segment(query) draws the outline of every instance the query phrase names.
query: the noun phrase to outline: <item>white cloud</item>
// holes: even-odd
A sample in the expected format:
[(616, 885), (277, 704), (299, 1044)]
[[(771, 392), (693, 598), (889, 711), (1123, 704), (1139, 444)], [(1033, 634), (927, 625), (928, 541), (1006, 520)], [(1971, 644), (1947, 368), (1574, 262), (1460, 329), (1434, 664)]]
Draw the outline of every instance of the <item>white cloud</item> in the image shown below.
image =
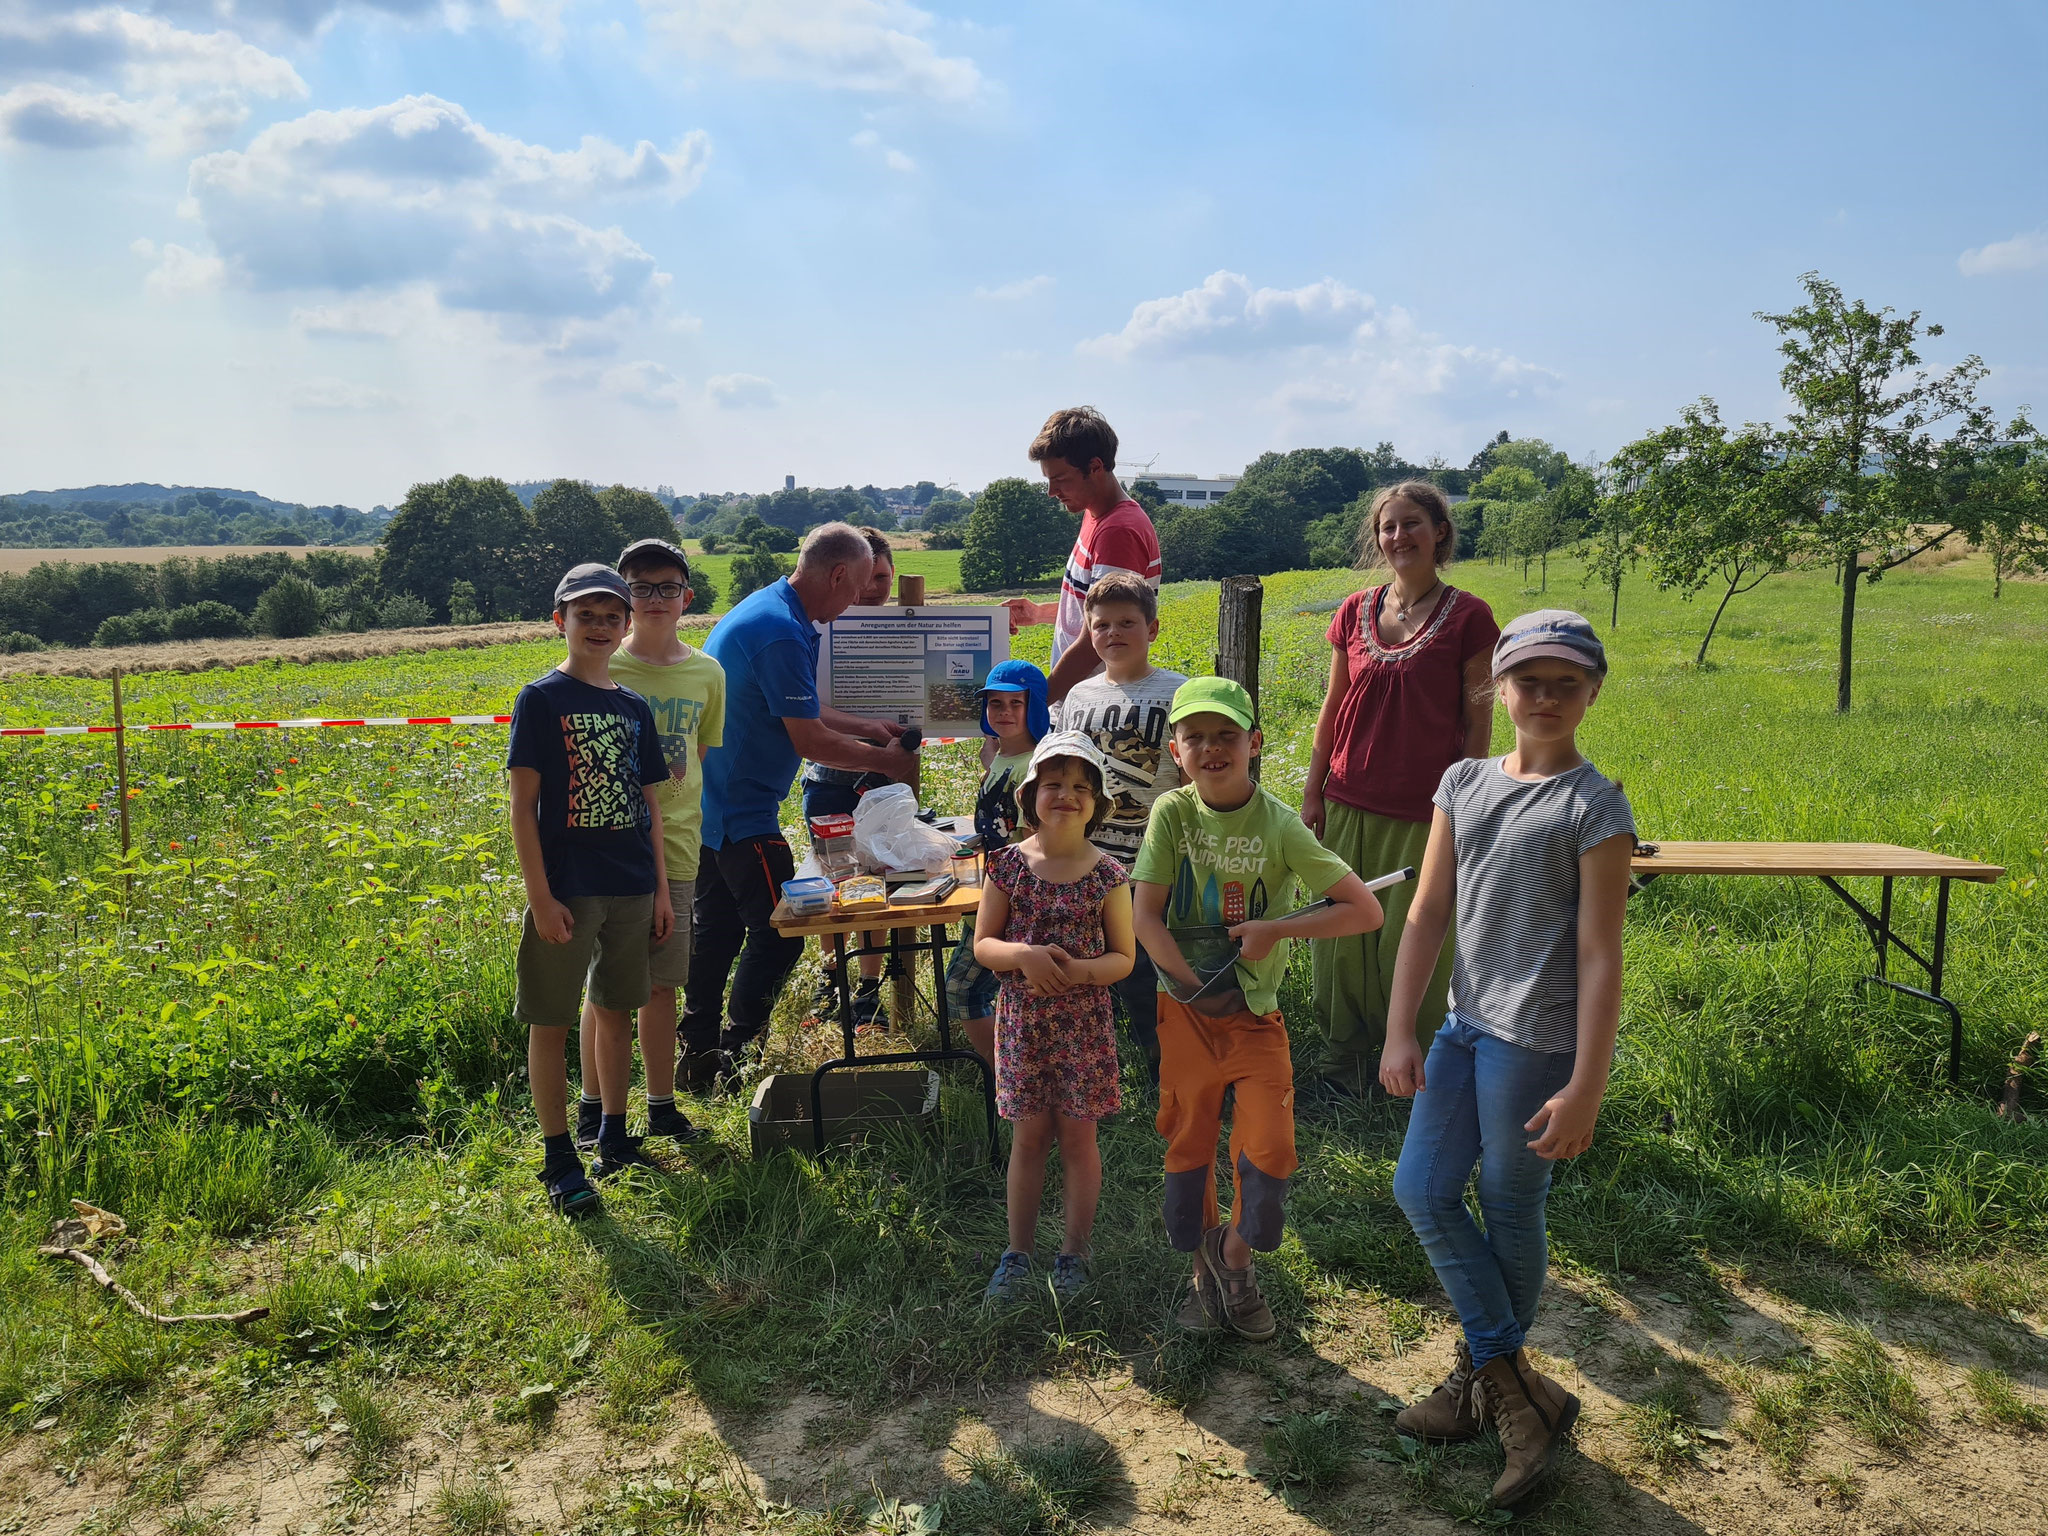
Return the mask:
[(914, 173), (918, 167), (916, 161), (906, 153), (883, 143), (878, 133), (872, 129), (865, 129), (853, 135), (850, 141), (856, 148), (877, 152), (889, 169), (905, 174)]
[(666, 366), (651, 360), (640, 360), (606, 370), (599, 384), (606, 393), (627, 403), (653, 410), (672, 410), (681, 404), (683, 397), (683, 380)]
[(300, 382), (288, 391), (288, 400), (294, 408), (306, 411), (341, 413), (365, 413), (396, 409), (403, 403), (399, 397), (385, 390), (333, 378), (321, 378)]
[(192, 162), (188, 204), (235, 280), (257, 289), (367, 293), (418, 286), (447, 308), (495, 315), (506, 334), (543, 343), (560, 341), (568, 323), (650, 311), (669, 285), (650, 254), (617, 227), (597, 228), (547, 206), (628, 194), (678, 198), (696, 187), (708, 155), (708, 140), (694, 132), (665, 154), (644, 141), (631, 151), (589, 137), (574, 151), (556, 151), (488, 131), (454, 103), (419, 95), (375, 108), (317, 112), (265, 129), (244, 150), (217, 152)]
[(706, 392), (712, 403), (723, 409), (770, 408), (779, 402), (771, 380), (750, 374), (730, 374), (711, 378), (707, 381)]
[(1291, 379), (1276, 392), (1273, 403), (1284, 411), (1300, 414), (1341, 414), (1354, 410), (1358, 403), (1357, 392), (1337, 379)]
[(0, 12), (0, 85), (18, 81), (0, 97), (0, 137), (45, 148), (86, 149), (140, 141), (162, 151), (186, 148), (225, 137), (247, 120), (251, 98), (304, 97), (307, 87), (289, 63), (226, 32), (200, 33), (182, 30), (159, 17), (101, 6), (47, 16)]
[(2031, 269), (2048, 264), (2048, 229), (2018, 234), (2008, 239), (1965, 251), (1958, 257), (1958, 269), (1964, 276), (1978, 276)]
[(1203, 356), (1284, 359), (1293, 371), (1273, 399), (1285, 410), (1326, 413), (1374, 405), (1396, 396), (1433, 396), (1445, 401), (1509, 398), (1546, 391), (1558, 382), (1556, 374), (1495, 349), (1453, 344), (1423, 329), (1398, 305), (1382, 309), (1370, 295), (1330, 278), (1295, 289), (1255, 288), (1243, 275), (1219, 270), (1194, 289), (1138, 304), (1122, 330), (1082, 341), (1077, 351), (1122, 361), (1143, 362)]
[(934, 18), (903, 0), (640, 0), (650, 28), (690, 58), (723, 64), (745, 76), (794, 80), (839, 89), (920, 96), (943, 101), (965, 101), (978, 95), (986, 84), (972, 59), (943, 56), (926, 36)]
[(294, 308), (289, 319), (293, 329), (304, 335), (318, 337), (392, 339), (404, 334), (433, 309), (431, 295), (414, 288), (400, 294)]
[(1015, 302), (1034, 297), (1050, 290), (1056, 282), (1051, 275), (1040, 274), (993, 287), (979, 286), (974, 290), (974, 296), (979, 299), (1001, 302)]
[(175, 243), (167, 243), (159, 250), (152, 241), (141, 239), (132, 243), (131, 249), (136, 256), (155, 264), (145, 278), (145, 286), (152, 292), (165, 297), (175, 297), (210, 290), (219, 286), (224, 272), (224, 264), (218, 257), (203, 255)]
[(1294, 290), (1254, 289), (1243, 275), (1218, 270), (1195, 289), (1138, 304), (1122, 331), (1083, 342), (1083, 351), (1123, 359), (1274, 350), (1295, 346), (1340, 344), (1352, 338), (1372, 317), (1375, 307), (1372, 297), (1331, 278)]
[(142, 136), (145, 120), (136, 106), (112, 92), (85, 93), (41, 82), (16, 87), (0, 95), (0, 135), (12, 142), (54, 149), (91, 149), (130, 142)]

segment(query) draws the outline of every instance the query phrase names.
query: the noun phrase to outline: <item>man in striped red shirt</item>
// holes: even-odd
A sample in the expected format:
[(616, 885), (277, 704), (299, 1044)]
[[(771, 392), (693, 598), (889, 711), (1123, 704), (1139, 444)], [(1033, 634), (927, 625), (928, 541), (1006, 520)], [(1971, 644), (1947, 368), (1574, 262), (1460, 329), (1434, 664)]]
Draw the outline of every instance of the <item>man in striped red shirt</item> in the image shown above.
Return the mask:
[(1058, 704), (1075, 683), (1101, 669), (1088, 634), (1084, 605), (1091, 586), (1112, 571), (1130, 572), (1157, 591), (1163, 568), (1157, 534), (1143, 507), (1127, 496), (1114, 472), (1118, 437), (1100, 413), (1089, 406), (1056, 410), (1029, 448), (1029, 458), (1040, 466), (1050, 493), (1082, 522), (1065, 570), (1057, 603), (1041, 604), (1027, 598), (1008, 599), (1013, 628), (1045, 622), (1055, 624), (1048, 683), (1048, 700)]

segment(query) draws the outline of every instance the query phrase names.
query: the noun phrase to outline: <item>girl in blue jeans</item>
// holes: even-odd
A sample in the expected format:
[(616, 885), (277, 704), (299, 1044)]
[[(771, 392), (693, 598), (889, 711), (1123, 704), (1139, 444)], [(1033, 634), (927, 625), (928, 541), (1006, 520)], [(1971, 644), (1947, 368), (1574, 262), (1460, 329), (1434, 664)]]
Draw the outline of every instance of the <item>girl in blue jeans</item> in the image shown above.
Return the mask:
[[(1447, 770), (1434, 798), (1434, 823), (1396, 964), (1380, 1080), (1391, 1094), (1416, 1098), (1393, 1188), (1464, 1325), (1453, 1370), (1431, 1397), (1396, 1416), (1402, 1432), (1437, 1441), (1469, 1440), (1489, 1421), (1497, 1428), (1507, 1463), (1492, 1492), (1496, 1506), (1511, 1506), (1534, 1488), (1553, 1464), (1579, 1411), (1578, 1399), (1530, 1365), (1522, 1348), (1546, 1278), (1545, 1206), (1553, 1165), (1590, 1147), (1613, 1053), (1619, 1013), (1622, 920), (1636, 830), (1626, 798), (1576, 748), (1575, 731), (1607, 675), (1604, 649), (1589, 623), (1576, 613), (1543, 609), (1510, 622), (1493, 651), (1493, 681), (1516, 732), (1515, 748), (1500, 759), (1465, 759)], [(1415, 1018), (1454, 913), (1457, 924), (1451, 1009), (1423, 1058)], [(1469, 1214), (1464, 1195), (1476, 1167), (1482, 1226)]]

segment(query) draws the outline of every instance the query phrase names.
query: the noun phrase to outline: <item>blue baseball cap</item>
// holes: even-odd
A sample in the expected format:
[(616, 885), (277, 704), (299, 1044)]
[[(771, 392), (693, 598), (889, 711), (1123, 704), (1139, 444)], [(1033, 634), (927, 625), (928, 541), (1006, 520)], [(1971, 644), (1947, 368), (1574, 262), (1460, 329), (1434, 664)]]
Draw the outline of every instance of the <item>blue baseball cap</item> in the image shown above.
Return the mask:
[(997, 734), (989, 725), (986, 708), (986, 694), (994, 692), (1024, 693), (1027, 700), (1026, 726), (1034, 740), (1044, 738), (1050, 729), (1049, 707), (1047, 699), (1048, 681), (1044, 673), (1032, 663), (1020, 660), (1009, 660), (992, 667), (981, 691), (984, 695), (981, 722), (982, 734), (993, 737)]
[(1493, 670), (1496, 677), (1519, 663), (1544, 658), (1564, 660), (1578, 665), (1598, 676), (1607, 672), (1604, 648), (1589, 620), (1574, 611), (1542, 609), (1516, 617), (1503, 627), (1493, 655)]

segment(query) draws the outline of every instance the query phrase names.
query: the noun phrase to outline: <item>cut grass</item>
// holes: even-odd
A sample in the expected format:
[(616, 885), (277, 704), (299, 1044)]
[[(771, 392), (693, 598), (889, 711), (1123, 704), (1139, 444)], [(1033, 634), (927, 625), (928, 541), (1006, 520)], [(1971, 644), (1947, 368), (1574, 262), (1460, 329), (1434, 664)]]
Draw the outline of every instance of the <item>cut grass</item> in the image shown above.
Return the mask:
[(1967, 1383), (1983, 1421), (2007, 1430), (2037, 1433), (2048, 1429), (2048, 1412), (2020, 1397), (2009, 1377), (1994, 1369), (1978, 1367), (1967, 1372)]
[(1684, 1380), (1663, 1381), (1642, 1399), (1623, 1408), (1620, 1420), (1625, 1437), (1637, 1458), (1667, 1473), (1694, 1462), (1700, 1451), (1699, 1394)]
[(570, 1536), (674, 1536), (721, 1528), (744, 1514), (755, 1513), (755, 1501), (733, 1470), (730, 1452), (709, 1435), (697, 1435), (678, 1445), (675, 1461), (651, 1465), (644, 1474), (611, 1487), (600, 1486), (567, 1530)]
[(1750, 1411), (1736, 1421), (1736, 1428), (1759, 1448), (1781, 1476), (1789, 1476), (1806, 1460), (1820, 1425), (1820, 1412), (1812, 1376), (1802, 1369), (1787, 1378), (1758, 1386), (1752, 1396)]
[(1337, 1484), (1347, 1473), (1355, 1458), (1356, 1427), (1336, 1412), (1326, 1411), (1287, 1414), (1262, 1435), (1262, 1475), (1277, 1489), (1317, 1494)]
[(1842, 1350), (1823, 1367), (1818, 1378), (1825, 1402), (1868, 1442), (1883, 1449), (1897, 1449), (1912, 1444), (1925, 1434), (1928, 1422), (1927, 1410), (1913, 1381), (1895, 1368), (1884, 1346), (1866, 1329), (1851, 1327), (1841, 1331)]
[(1069, 1440), (1057, 1440), (1041, 1446), (995, 1447), (961, 1455), (968, 1481), (947, 1491), (939, 1505), (944, 1529), (970, 1531), (991, 1536), (1062, 1536), (1083, 1528), (1084, 1517), (1106, 1499), (1118, 1476), (1107, 1450)]
[(332, 1397), (338, 1418), (348, 1431), (348, 1455), (351, 1474), (358, 1483), (371, 1484), (381, 1480), (393, 1470), (387, 1464), (387, 1456), (402, 1444), (408, 1431), (406, 1415), (367, 1383), (346, 1379), (333, 1386)]
[(496, 1479), (480, 1473), (473, 1473), (443, 1484), (434, 1498), (434, 1511), (441, 1531), (447, 1536), (503, 1536), (510, 1531), (511, 1500)]

